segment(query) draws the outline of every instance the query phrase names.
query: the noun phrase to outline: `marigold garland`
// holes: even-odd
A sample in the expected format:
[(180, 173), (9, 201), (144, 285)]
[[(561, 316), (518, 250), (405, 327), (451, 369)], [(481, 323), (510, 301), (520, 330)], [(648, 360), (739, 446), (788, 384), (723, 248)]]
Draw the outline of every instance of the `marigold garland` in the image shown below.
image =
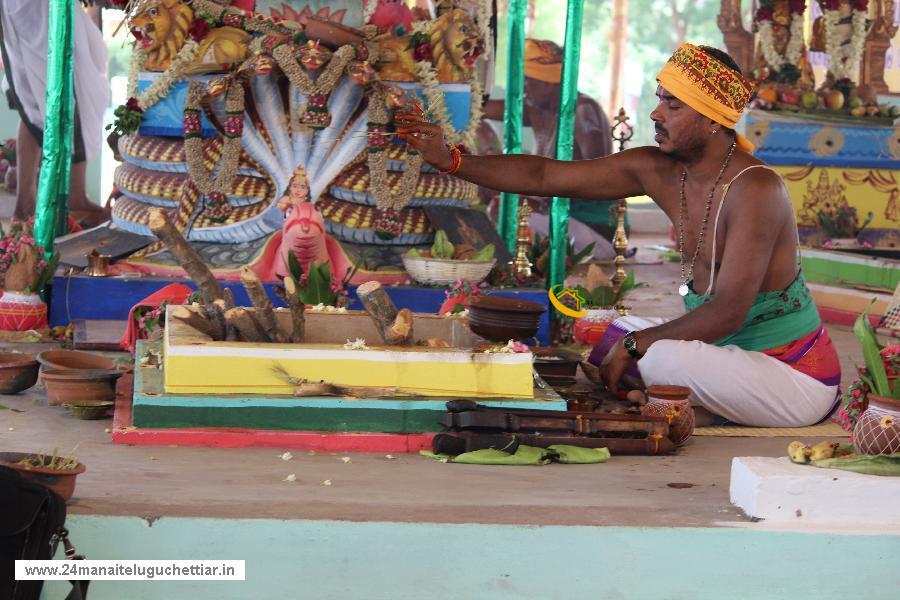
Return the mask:
[(387, 130), (390, 119), (387, 108), (383, 86), (374, 86), (370, 95), (368, 103), (369, 133), (368, 162), (370, 190), (376, 201), (376, 207), (384, 211), (398, 211), (406, 207), (413, 198), (420, 179), (423, 160), (420, 154), (408, 147), (407, 152), (406, 168), (401, 177), (396, 194), (392, 193), (388, 180), (388, 158), (386, 150), (391, 138)]
[(207, 198), (206, 214), (213, 220), (224, 221), (230, 216), (232, 208), (227, 199), (227, 193), (231, 190), (237, 171), (242, 149), (241, 140), (245, 99), (244, 88), (240, 82), (233, 80), (229, 83), (225, 101), (226, 119), (222, 134), (224, 139), (215, 177), (204, 167), (203, 147), (204, 143), (201, 135), (203, 86), (198, 81), (190, 84), (184, 112), (184, 148), (189, 174), (196, 186)]
[(348, 44), (336, 50), (315, 81), (308, 75), (296, 57), (297, 47), (292, 43), (280, 43), (272, 48), (271, 54), (292, 85), (307, 96), (307, 108), (300, 120), (301, 124), (317, 128), (324, 128), (330, 124), (331, 118), (327, 106), (328, 97), (333, 91), (342, 77), (347, 64), (357, 55), (357, 48)]

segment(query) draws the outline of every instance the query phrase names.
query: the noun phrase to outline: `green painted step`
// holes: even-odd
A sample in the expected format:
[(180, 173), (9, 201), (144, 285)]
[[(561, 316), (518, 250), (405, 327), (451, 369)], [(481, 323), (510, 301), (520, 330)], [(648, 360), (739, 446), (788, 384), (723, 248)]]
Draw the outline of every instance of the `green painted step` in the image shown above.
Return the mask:
[(860, 286), (882, 288), (893, 291), (900, 282), (900, 261), (889, 259), (866, 256), (844, 252), (803, 249), (802, 254), (802, 266), (807, 281), (842, 287), (851, 287)]

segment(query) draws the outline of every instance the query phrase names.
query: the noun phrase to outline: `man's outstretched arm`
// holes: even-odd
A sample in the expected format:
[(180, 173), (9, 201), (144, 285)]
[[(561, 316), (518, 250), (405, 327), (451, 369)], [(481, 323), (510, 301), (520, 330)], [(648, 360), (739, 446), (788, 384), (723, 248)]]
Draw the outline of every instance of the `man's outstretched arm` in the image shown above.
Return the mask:
[[(641, 169), (653, 168), (655, 150), (651, 148), (639, 148), (599, 159), (580, 161), (559, 161), (530, 155), (477, 156), (465, 155), (456, 176), (482, 186), (501, 191), (536, 196), (553, 196), (589, 199), (614, 199), (645, 194), (644, 188), (638, 175)], [(441, 170), (448, 170), (452, 164), (452, 157), (446, 146), (439, 126), (423, 122), (414, 116), (398, 115), (401, 126), (397, 134), (424, 157), (425, 161)]]

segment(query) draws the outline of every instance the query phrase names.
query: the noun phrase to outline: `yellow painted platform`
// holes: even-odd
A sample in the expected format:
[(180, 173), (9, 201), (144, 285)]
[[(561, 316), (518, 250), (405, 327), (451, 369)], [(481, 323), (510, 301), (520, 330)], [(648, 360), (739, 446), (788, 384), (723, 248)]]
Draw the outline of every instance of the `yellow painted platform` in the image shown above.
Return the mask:
[[(164, 351), (164, 386), (167, 394), (291, 394), (294, 388), (279, 371), (287, 372), (292, 378), (326, 382), (339, 385), (399, 388), (401, 392), (413, 395), (473, 398), (533, 398), (532, 354), (489, 354), (461, 348), (440, 349), (417, 347), (373, 347), (363, 350), (347, 350), (337, 341), (303, 344), (255, 344), (231, 342), (213, 342), (171, 318), (167, 324)], [(446, 320), (434, 324), (446, 328), (448, 334), (459, 325)], [(327, 319), (336, 325), (341, 315)], [(306, 327), (315, 325), (311, 319)], [(328, 327), (333, 333), (337, 327)]]

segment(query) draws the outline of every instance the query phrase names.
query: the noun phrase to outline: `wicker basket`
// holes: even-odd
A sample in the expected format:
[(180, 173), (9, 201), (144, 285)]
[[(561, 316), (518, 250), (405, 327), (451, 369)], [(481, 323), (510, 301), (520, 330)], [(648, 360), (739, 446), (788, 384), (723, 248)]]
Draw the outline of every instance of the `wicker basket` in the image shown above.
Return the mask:
[(489, 274), (496, 263), (496, 259), (485, 261), (440, 259), (417, 257), (403, 256), (403, 264), (412, 279), (420, 283), (430, 285), (451, 285), (461, 279), (476, 284), (482, 282)]

